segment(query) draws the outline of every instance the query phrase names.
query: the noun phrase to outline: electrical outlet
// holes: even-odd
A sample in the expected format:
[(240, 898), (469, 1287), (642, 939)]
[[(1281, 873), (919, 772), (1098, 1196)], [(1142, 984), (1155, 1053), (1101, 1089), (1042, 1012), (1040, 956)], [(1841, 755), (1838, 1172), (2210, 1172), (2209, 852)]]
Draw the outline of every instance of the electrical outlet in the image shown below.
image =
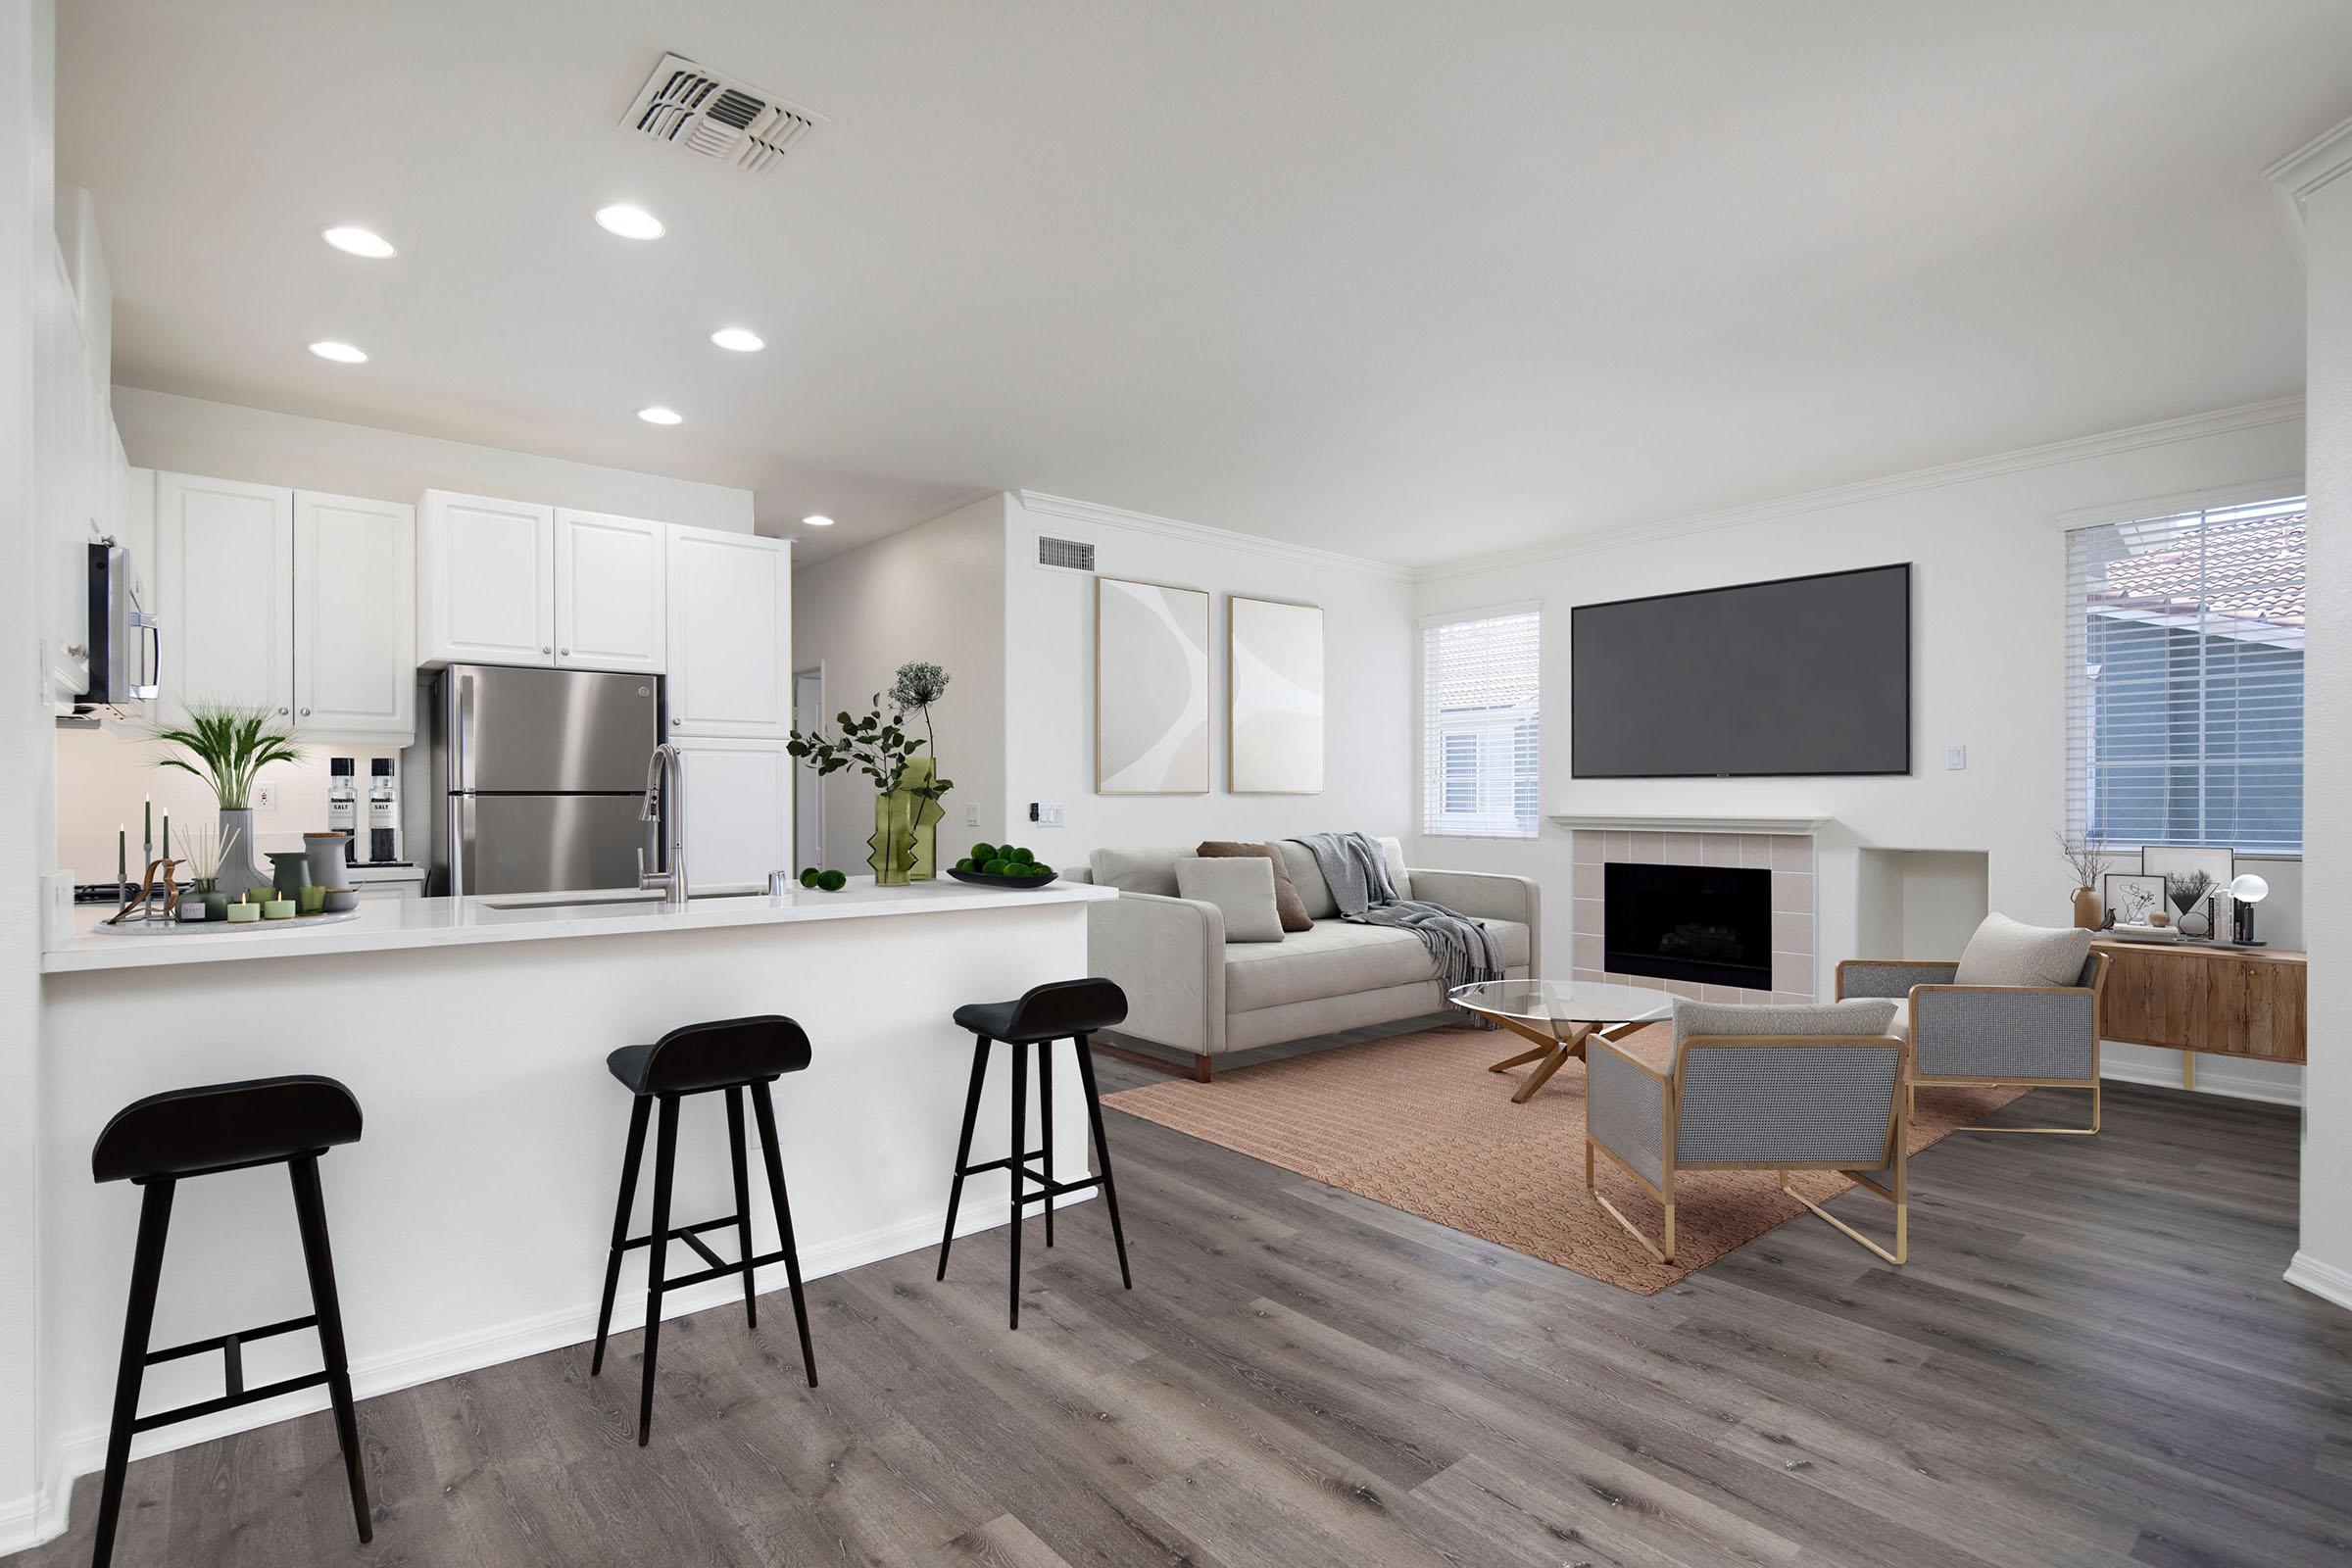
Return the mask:
[(966, 806), (965, 814), (965, 827), (978, 827), (981, 822), (981, 811), (979, 807), (975, 804)]
[(265, 812), (273, 811), (276, 807), (276, 791), (273, 785), (267, 783), (257, 783), (254, 792), (254, 806), (257, 810)]
[(1964, 770), (1967, 766), (1967, 749), (1963, 744), (1946, 747), (1946, 770)]

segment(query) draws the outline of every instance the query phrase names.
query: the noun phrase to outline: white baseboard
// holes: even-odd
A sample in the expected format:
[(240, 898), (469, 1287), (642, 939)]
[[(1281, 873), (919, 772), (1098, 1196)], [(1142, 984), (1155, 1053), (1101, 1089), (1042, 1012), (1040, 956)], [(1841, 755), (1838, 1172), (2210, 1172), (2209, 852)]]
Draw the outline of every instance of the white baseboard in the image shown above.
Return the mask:
[[(2293, 1106), (2303, 1103), (2299, 1087), (2216, 1068), (2216, 1064), (2232, 1058), (2201, 1055), (2192, 1093)], [(2152, 1064), (2119, 1062), (2111, 1057), (2103, 1057), (2099, 1074), (2104, 1081), (2136, 1084), (2178, 1090), (2183, 1088), (2179, 1067)]]
[(2306, 1251), (2297, 1250), (2283, 1276), (2286, 1281), (2346, 1310), (2352, 1310), (2352, 1270), (2323, 1261)]
[[(367, 1398), (594, 1340), (599, 1300), (590, 1299), (567, 1309), (355, 1360), (350, 1367), (356, 1398)], [(99, 1425), (67, 1435), (47, 1458), (45, 1480), (32, 1495), (0, 1503), (0, 1556), (41, 1544), (65, 1532), (73, 1480), (102, 1468), (108, 1432)], [(315, 1389), (165, 1428), (134, 1441), (133, 1460), (326, 1409), (325, 1390)], [(805, 1282), (937, 1245), (946, 1210), (939, 1211), (803, 1251), (802, 1262)], [(741, 1302), (741, 1284), (730, 1276), (664, 1295), (662, 1320)], [(1011, 1208), (1008, 1200), (964, 1202), (957, 1237), (1004, 1226)], [(616, 1300), (612, 1333), (642, 1328), (644, 1298), (640, 1289)], [(762, 1270), (769, 1291), (783, 1290), (786, 1282), (780, 1264)], [(1063, 1197), (1056, 1208), (1094, 1200), (1089, 1192)]]

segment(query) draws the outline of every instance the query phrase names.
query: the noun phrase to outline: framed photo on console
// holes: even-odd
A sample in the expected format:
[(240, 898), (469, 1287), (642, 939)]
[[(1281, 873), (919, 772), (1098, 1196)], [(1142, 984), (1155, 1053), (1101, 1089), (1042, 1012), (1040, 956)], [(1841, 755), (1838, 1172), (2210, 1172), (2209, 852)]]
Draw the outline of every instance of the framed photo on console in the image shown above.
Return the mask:
[(2102, 886), (2102, 901), (2118, 924), (2141, 926), (2148, 925), (2150, 914), (2166, 908), (2164, 878), (2160, 875), (2124, 873), (2106, 873)]

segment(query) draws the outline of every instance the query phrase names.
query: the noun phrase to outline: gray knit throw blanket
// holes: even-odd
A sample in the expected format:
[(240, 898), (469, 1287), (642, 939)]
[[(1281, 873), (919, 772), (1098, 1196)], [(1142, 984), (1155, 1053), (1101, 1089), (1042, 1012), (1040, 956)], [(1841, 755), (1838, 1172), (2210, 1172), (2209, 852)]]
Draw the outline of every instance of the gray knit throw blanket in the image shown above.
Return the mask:
[(1317, 834), (1296, 839), (1311, 853), (1337, 903), (1342, 918), (1352, 923), (1398, 927), (1411, 931), (1432, 952), (1448, 994), (1460, 985), (1503, 978), (1501, 953), (1496, 939), (1484, 923), (1435, 904), (1401, 899), (1390, 875), (1384, 851), (1374, 840), (1358, 831), (1345, 834)]

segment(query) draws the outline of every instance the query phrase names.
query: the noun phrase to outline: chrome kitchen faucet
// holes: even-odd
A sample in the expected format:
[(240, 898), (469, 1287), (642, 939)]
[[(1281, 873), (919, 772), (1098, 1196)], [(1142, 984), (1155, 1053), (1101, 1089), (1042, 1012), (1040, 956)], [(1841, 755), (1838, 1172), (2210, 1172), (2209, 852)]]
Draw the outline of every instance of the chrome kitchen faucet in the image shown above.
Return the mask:
[(657, 745), (650, 757), (641, 821), (654, 822), (667, 817), (668, 841), (662, 870), (647, 871), (643, 847), (637, 851), (639, 890), (662, 889), (663, 908), (685, 908), (688, 903), (689, 889), (684, 844), (685, 826), (685, 798), (682, 758), (674, 747), (665, 743)]

